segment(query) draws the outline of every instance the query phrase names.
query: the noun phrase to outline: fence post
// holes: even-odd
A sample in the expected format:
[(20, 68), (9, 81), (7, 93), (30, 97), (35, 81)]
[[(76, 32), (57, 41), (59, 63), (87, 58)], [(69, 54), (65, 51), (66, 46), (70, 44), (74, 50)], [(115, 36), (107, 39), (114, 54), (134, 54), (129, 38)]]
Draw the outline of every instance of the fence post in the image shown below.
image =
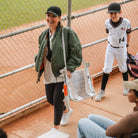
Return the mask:
[(67, 20), (67, 26), (70, 27), (71, 27), (71, 14), (72, 4), (72, 0), (68, 0), (68, 7)]

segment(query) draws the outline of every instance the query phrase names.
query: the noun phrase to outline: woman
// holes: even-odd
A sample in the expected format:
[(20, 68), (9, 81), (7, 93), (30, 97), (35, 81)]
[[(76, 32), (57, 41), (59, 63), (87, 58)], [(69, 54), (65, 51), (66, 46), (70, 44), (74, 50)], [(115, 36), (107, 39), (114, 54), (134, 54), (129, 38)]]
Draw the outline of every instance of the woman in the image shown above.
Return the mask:
[(131, 134), (136, 133), (138, 133), (138, 79), (131, 81), (124, 81), (124, 87), (130, 89), (128, 94), (128, 98), (129, 102), (137, 104), (136, 105), (134, 108), (133, 112), (129, 114), (123, 118), (117, 123), (109, 119), (102, 116), (92, 114), (87, 117), (89, 118), (84, 118), (79, 121), (78, 126), (78, 138), (107, 138), (111, 137), (124, 138), (129, 138)]
[[(48, 29), (45, 29), (39, 37), (39, 52), (35, 59), (36, 63), (35, 68), (38, 73), (38, 78), (37, 82), (40, 81), (40, 77), (44, 71), (44, 80), (46, 93), (47, 101), (54, 106), (54, 128), (58, 129), (61, 121), (61, 125), (66, 125), (68, 122), (70, 116), (73, 111), (71, 108), (67, 109), (63, 102), (64, 96), (63, 92), (62, 91), (64, 82), (64, 78), (62, 74), (61, 76), (60, 69), (61, 71), (65, 67), (64, 62), (63, 52), (62, 39), (62, 29), (63, 27), (61, 21), (61, 10), (60, 8), (56, 6), (52, 6), (47, 9), (46, 16), (47, 14), (46, 20), (49, 27)], [(82, 49), (81, 44), (78, 37), (74, 31), (69, 28), (65, 27), (64, 28), (64, 38), (66, 55), (67, 69), (67, 74), (68, 78), (71, 78), (71, 74), (75, 69), (81, 65), (82, 59)]]

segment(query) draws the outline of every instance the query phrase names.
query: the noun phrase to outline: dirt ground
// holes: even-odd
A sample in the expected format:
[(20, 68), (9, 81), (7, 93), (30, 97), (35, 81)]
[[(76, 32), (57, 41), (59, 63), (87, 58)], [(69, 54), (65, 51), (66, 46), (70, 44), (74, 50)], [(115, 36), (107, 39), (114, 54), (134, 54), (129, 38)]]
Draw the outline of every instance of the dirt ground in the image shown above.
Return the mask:
[[(73, 110), (73, 113), (70, 118), (69, 121), (68, 125), (64, 126), (60, 126), (59, 130), (70, 135), (70, 138), (77, 138), (77, 129), (78, 121), (82, 118), (86, 117), (90, 114), (96, 114), (104, 116), (113, 120), (117, 122), (124, 116), (131, 112), (132, 112), (133, 108), (135, 105), (134, 103), (129, 103), (127, 96), (123, 96), (122, 93), (123, 88), (121, 84), (122, 82), (121, 73), (116, 73), (110, 77), (110, 80), (107, 85), (106, 91), (106, 95), (101, 102), (96, 102), (90, 98), (88, 98), (79, 102), (70, 101), (70, 105)], [(41, 108), (42, 109), (36, 111), (13, 122), (3, 127), (3, 129), (7, 132), (8, 136), (8, 138), (36, 138), (41, 135), (49, 131), (50, 131), (53, 126), (53, 122), (54, 114), (53, 106), (49, 105), (46, 101), (46, 103), (45, 107)], [(97, 92), (100, 88), (101, 83), (97, 82), (95, 85), (95, 89)]]

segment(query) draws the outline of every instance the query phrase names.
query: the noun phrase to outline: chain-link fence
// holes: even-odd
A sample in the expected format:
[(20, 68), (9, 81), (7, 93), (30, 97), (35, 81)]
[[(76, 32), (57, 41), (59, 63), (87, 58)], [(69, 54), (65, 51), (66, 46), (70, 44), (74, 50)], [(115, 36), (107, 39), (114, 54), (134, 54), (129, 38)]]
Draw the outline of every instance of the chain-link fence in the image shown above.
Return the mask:
[[(90, 63), (90, 74), (94, 76), (96, 74), (102, 71), (104, 65), (104, 61), (105, 51), (107, 43), (107, 35), (105, 32), (105, 27), (104, 22), (109, 16), (107, 13), (107, 7), (110, 3), (115, 1), (107, 0), (73, 0), (71, 10), (72, 8), (71, 17), (67, 17), (67, 12), (69, 16), (68, 4), (70, 4), (71, 0), (63, 0), (61, 1), (55, 0), (0, 0), (0, 16), (1, 14), (0, 23), (0, 115), (0, 119), (14, 111), (19, 110), (29, 104), (40, 99), (45, 96), (45, 92), (43, 83), (42, 79), (39, 84), (36, 84), (37, 74), (34, 68), (34, 57), (38, 50), (38, 38), (42, 31), (47, 27), (45, 17), (45, 13), (46, 9), (50, 6), (56, 5), (62, 8), (63, 15), (62, 17), (64, 26), (68, 25), (66, 20), (71, 18), (71, 27), (78, 35), (82, 44), (83, 48), (83, 56), (85, 61)], [(122, 16), (130, 20), (132, 27), (133, 31), (131, 34), (131, 38), (129, 52), (134, 55), (138, 52), (138, 38), (137, 40), (138, 33), (137, 29), (138, 29), (138, 0), (117, 0), (114, 2), (120, 2), (122, 9)], [(113, 64), (116, 65), (116, 62)]]

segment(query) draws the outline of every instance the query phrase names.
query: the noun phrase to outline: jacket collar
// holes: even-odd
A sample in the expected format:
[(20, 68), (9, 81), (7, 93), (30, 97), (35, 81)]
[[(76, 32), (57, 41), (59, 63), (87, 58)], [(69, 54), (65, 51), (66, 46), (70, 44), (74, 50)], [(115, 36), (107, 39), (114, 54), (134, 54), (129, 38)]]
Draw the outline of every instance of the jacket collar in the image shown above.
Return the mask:
[(114, 25), (112, 20), (110, 18), (110, 23), (114, 29), (115, 28), (117, 27), (122, 23), (123, 19), (121, 16), (120, 18), (116, 25)]

